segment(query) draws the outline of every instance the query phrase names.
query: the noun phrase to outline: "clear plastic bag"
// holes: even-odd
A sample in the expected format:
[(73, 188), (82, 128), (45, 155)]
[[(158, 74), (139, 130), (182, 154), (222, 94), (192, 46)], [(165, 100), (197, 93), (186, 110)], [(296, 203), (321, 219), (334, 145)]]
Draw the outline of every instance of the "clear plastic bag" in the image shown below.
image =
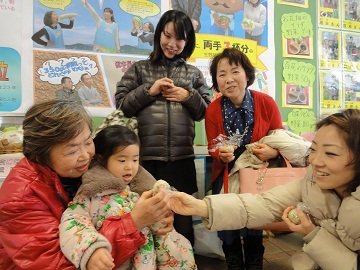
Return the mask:
[(228, 137), (222, 134), (219, 135), (209, 143), (209, 152), (214, 152), (218, 149), (224, 147), (229, 147), (229, 150), (233, 152), (234, 148), (233, 146), (240, 146), (242, 142), (242, 139), (243, 135), (238, 134)]

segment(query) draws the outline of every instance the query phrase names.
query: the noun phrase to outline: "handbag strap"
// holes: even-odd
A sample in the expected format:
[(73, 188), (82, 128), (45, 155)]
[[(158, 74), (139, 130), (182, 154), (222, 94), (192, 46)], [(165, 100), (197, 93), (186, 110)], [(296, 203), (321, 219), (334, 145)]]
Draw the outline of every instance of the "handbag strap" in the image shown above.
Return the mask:
[(228, 193), (228, 163), (226, 163), (225, 166), (224, 170), (223, 179), (224, 192), (225, 194)]
[(284, 160), (286, 164), (287, 169), (288, 168), (292, 168), (292, 166), (288, 160), (279, 152), (279, 156), (280, 154)]
[[(264, 183), (266, 173), (268, 169), (268, 161), (265, 161), (264, 165), (260, 168), (258, 170), (258, 180), (256, 182), (258, 191), (259, 189), (260, 191), (263, 187), (263, 181)], [(292, 167), (289, 161), (279, 152), (279, 153), (285, 161), (287, 169), (288, 168), (292, 168)]]

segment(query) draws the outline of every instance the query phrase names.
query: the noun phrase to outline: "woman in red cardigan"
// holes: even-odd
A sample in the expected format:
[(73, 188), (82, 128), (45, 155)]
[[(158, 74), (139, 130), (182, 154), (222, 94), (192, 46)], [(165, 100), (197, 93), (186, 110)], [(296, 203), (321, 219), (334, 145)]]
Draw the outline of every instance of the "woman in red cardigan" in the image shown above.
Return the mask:
[[(246, 55), (237, 49), (227, 47), (223, 52), (215, 56), (211, 62), (210, 69), (214, 90), (222, 92), (222, 97), (216, 99), (208, 107), (205, 118), (205, 126), (210, 151), (210, 144), (220, 133), (228, 137), (238, 134), (242, 139), (239, 147), (233, 152), (226, 148), (221, 148), (209, 153), (213, 157), (212, 180), (212, 188), (213, 194), (219, 194), (224, 185), (224, 192), (227, 193), (227, 175), (233, 166), (236, 160), (245, 150), (245, 145), (257, 141), (266, 135), (271, 130), (283, 128), (280, 112), (274, 100), (266, 94), (248, 89), (248, 86), (253, 84), (255, 77), (255, 69)], [(250, 230), (245, 228), (240, 230), (219, 232), (219, 236), (223, 243), (223, 248), (228, 269), (235, 270), (245, 269), (250, 270), (261, 270), (264, 250), (262, 243), (262, 231), (256, 230)], [(254, 154), (263, 161), (278, 157), (278, 151), (265, 144), (257, 144), (257, 148), (253, 150)], [(242, 245), (240, 236), (244, 240)]]

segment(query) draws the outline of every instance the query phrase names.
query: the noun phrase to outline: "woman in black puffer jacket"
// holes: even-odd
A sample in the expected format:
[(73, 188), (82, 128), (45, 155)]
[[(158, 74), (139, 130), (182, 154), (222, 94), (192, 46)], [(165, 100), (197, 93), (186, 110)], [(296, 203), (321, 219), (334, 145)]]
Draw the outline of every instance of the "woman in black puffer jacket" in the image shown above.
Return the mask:
[[(195, 35), (191, 20), (185, 13), (175, 10), (168, 10), (160, 19), (155, 31), (154, 42), (154, 49), (148, 60), (142, 60), (134, 63), (117, 84), (117, 90), (115, 95), (117, 108), (122, 109), (126, 117), (136, 117), (138, 121), (139, 136), (141, 144), (140, 152), (142, 164), (156, 179), (163, 179), (167, 181), (178, 190), (191, 194), (197, 191), (193, 143), (195, 135), (195, 122), (204, 119), (206, 109), (210, 101), (208, 87), (200, 70), (192, 65), (187, 64), (186, 60), (190, 57), (195, 48)], [(194, 244), (194, 238), (191, 217), (175, 215), (174, 228), (186, 237)]]

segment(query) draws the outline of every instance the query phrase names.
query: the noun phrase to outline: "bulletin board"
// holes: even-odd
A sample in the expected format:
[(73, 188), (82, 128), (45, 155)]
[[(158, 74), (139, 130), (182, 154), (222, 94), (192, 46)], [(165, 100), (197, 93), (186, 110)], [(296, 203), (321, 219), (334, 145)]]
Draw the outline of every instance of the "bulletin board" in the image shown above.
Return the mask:
[(315, 30), (317, 26), (316, 15), (316, 1), (306, 0), (277, 0), (275, 6), (275, 28), (280, 30), (275, 32), (276, 60), (276, 101), (280, 108), (285, 128), (289, 129), (297, 134), (313, 131), (319, 115), (318, 110), (318, 90), (317, 81), (318, 75), (317, 58), (318, 50), (316, 42), (317, 40), (317, 33)]
[(318, 21), (319, 25), (318, 34), (318, 46), (321, 50), (319, 62), (320, 109), (322, 115), (327, 115), (347, 108), (360, 109), (360, 6), (360, 2), (356, 0), (350, 0), (324, 1), (318, 1)]
[[(251, 89), (261, 91), (275, 97), (275, 78), (274, 65), (275, 49), (273, 43), (273, 24), (274, 6), (273, 1), (262, 0), (260, 6), (265, 15), (261, 17), (264, 24), (255, 22), (247, 18), (246, 7), (249, 3), (245, 1), (224, 0), (224, 5), (213, 5), (217, 0), (194, 1), (172, 0), (116, 0), (112, 1), (96, 0), (79, 0), (31, 0), (23, 1), (3, 0), (0, 4), (0, 31), (7, 39), (0, 39), (0, 112), (4, 115), (23, 115), (29, 106), (38, 101), (55, 98), (56, 91), (62, 87), (60, 78), (67, 76), (71, 78), (76, 92), (82, 87), (81, 77), (85, 72), (91, 75), (93, 84), (100, 96), (98, 103), (90, 105), (84, 104), (93, 117), (104, 117), (115, 109), (114, 95), (116, 90), (116, 84), (131, 65), (136, 61), (147, 58), (152, 50), (152, 43), (143, 41), (134, 29), (134, 24), (138, 24), (142, 32), (145, 25), (152, 25), (153, 31), (162, 14), (174, 6), (180, 10), (187, 4), (194, 4), (193, 9), (182, 10), (194, 20), (198, 21), (196, 32), (196, 48), (188, 63), (198, 67), (203, 73), (210, 88), (212, 83), (209, 71), (209, 60), (227, 47), (234, 47), (246, 53), (256, 68), (257, 79)], [(39, 38), (39, 31), (46, 29), (44, 20), (48, 12), (56, 13), (62, 31), (53, 35), (63, 35), (61, 42), (46, 46)], [(114, 33), (115, 42), (107, 38), (105, 46), (101, 43), (105, 36), (101, 31), (105, 17), (105, 9), (111, 10), (114, 21), (111, 27), (107, 26), (106, 31)], [(257, 30), (257, 40), (246, 34)], [(71, 26), (70, 19), (75, 20)], [(45, 40), (43, 35), (40, 39)]]

